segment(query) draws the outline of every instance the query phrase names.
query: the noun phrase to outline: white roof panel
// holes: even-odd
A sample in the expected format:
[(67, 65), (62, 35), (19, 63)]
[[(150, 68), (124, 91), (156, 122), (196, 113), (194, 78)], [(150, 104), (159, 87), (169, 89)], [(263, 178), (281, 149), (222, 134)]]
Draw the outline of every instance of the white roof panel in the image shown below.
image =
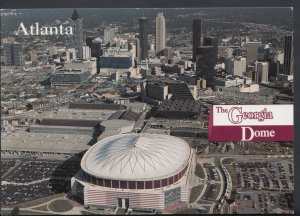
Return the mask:
[(133, 181), (144, 180), (162, 179), (174, 175), (182, 170), (188, 162), (191, 152), (189, 145), (183, 140), (179, 138), (167, 135), (140, 133), (138, 134), (130, 133), (112, 136), (104, 139), (92, 146), (85, 154), (81, 162), (81, 166), (84, 171), (98, 178)]

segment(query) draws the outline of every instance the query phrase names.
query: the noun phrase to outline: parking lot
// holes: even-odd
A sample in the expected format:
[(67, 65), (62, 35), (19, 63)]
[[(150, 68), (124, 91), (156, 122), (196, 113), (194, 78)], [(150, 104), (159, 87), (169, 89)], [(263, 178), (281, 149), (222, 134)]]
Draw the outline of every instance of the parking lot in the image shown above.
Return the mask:
[(293, 201), (294, 183), (294, 171), (293, 158), (287, 157), (271, 157), (267, 158), (256, 156), (241, 156), (233, 158), (227, 158), (222, 161), (228, 171), (232, 179), (232, 195), (231, 199), (236, 202), (229, 212), (231, 213), (246, 214), (276, 214), (293, 213), (294, 199)]
[(238, 182), (237, 188), (241, 190), (254, 190), (285, 191), (293, 191), (294, 185), (294, 177), (293, 166), (291, 161), (281, 161), (279, 162), (249, 162), (235, 163), (235, 170), (237, 174)]
[(5, 180), (9, 182), (22, 183), (28, 183), (34, 181), (46, 179), (51, 177), (54, 171), (61, 163), (62, 162), (56, 162), (46, 163), (42, 161), (35, 162), (31, 161), (32, 162), (27, 162), (23, 163), (14, 170)]
[(238, 207), (239, 211), (236, 213), (245, 214), (264, 214), (287, 213), (291, 213), (293, 209), (293, 193), (271, 192), (243, 192), (238, 194), (237, 199)]
[[(27, 160), (22, 161), (22, 163), (13, 168), (13, 170), (6, 177), (2, 179), (1, 186), (1, 204), (4, 206), (9, 206), (17, 204), (58, 193), (67, 192), (70, 186), (70, 180), (73, 175), (79, 170), (80, 166), (78, 161), (69, 161), (71, 160), (64, 161), (60, 161), (42, 160), (32, 161), (27, 159)], [(5, 169), (8, 170), (14, 165), (16, 160), (11, 159), (9, 163), (4, 160), (3, 164), (6, 164)]]
[(13, 167), (16, 165), (16, 160), (1, 160), (1, 177), (5, 174)]
[(273, 104), (273, 96), (275, 96), (276, 90), (276, 89), (269, 88), (262, 86), (260, 86), (260, 88), (259, 92), (251, 93), (240, 93), (236, 87), (223, 88), (222, 91), (219, 91), (214, 93), (215, 97), (202, 99), (204, 101), (211, 104)]
[(51, 186), (48, 181), (43, 181), (38, 183), (29, 185), (2, 185), (1, 190), (1, 205), (4, 206), (9, 206), (21, 203), (39, 198), (50, 195), (55, 194), (55, 192), (53, 191)]
[(205, 163), (204, 162), (203, 166), (207, 174), (207, 179), (209, 180), (213, 180), (220, 181), (220, 177), (216, 168), (217, 167), (212, 166), (211, 164)]

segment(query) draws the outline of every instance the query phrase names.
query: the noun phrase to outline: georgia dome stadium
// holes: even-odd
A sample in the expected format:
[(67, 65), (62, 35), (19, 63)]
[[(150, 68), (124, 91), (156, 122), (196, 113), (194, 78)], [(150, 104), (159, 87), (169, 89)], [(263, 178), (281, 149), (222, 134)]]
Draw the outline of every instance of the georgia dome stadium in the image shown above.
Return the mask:
[(189, 177), (192, 169), (191, 166), (194, 160), (194, 150), (190, 148), (187, 142), (179, 138), (172, 136), (159, 134), (135, 133), (117, 135), (105, 138), (94, 145), (84, 154), (81, 163), (81, 169), (71, 180), (71, 192), (73, 196), (80, 197), (84, 202), (85, 207), (98, 208), (117, 207), (127, 209), (154, 210), (162, 213), (169, 206), (178, 204), (188, 202), (189, 190)]

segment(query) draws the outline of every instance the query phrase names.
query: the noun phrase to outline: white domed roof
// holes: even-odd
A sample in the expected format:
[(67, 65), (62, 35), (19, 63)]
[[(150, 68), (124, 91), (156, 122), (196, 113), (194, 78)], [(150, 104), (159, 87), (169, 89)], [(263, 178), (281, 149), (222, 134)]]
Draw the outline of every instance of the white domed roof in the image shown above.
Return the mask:
[(167, 135), (139, 133), (139, 134), (130, 133), (112, 136), (104, 139), (92, 146), (85, 154), (81, 162), (82, 169), (89, 174), (99, 178), (132, 181), (160, 179), (174, 175), (182, 170), (188, 162), (191, 150), (188, 144), (183, 140), (179, 138)]

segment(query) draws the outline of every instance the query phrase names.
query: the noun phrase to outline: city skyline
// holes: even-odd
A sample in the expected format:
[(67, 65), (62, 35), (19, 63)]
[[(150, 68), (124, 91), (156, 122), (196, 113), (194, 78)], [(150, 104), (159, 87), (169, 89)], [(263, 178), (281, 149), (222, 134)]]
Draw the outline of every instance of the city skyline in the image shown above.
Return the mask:
[[(278, 15), (272, 19), (274, 12), (266, 8), (237, 9), (231, 8), (194, 9), (93, 9), (1, 10), (2, 25), (1, 52), (1, 146), (1, 186), (1, 203), (5, 208), (0, 212), (11, 214), (21, 213), (76, 214), (200, 214), (282, 214), (294, 212), (294, 177), (293, 112), (294, 106), (293, 35), (291, 15), (291, 8), (275, 8)], [(21, 21), (27, 26), (36, 19), (43, 26), (71, 26), (74, 31), (74, 35), (15, 35)], [(34, 16), (37, 10), (43, 15)]]

